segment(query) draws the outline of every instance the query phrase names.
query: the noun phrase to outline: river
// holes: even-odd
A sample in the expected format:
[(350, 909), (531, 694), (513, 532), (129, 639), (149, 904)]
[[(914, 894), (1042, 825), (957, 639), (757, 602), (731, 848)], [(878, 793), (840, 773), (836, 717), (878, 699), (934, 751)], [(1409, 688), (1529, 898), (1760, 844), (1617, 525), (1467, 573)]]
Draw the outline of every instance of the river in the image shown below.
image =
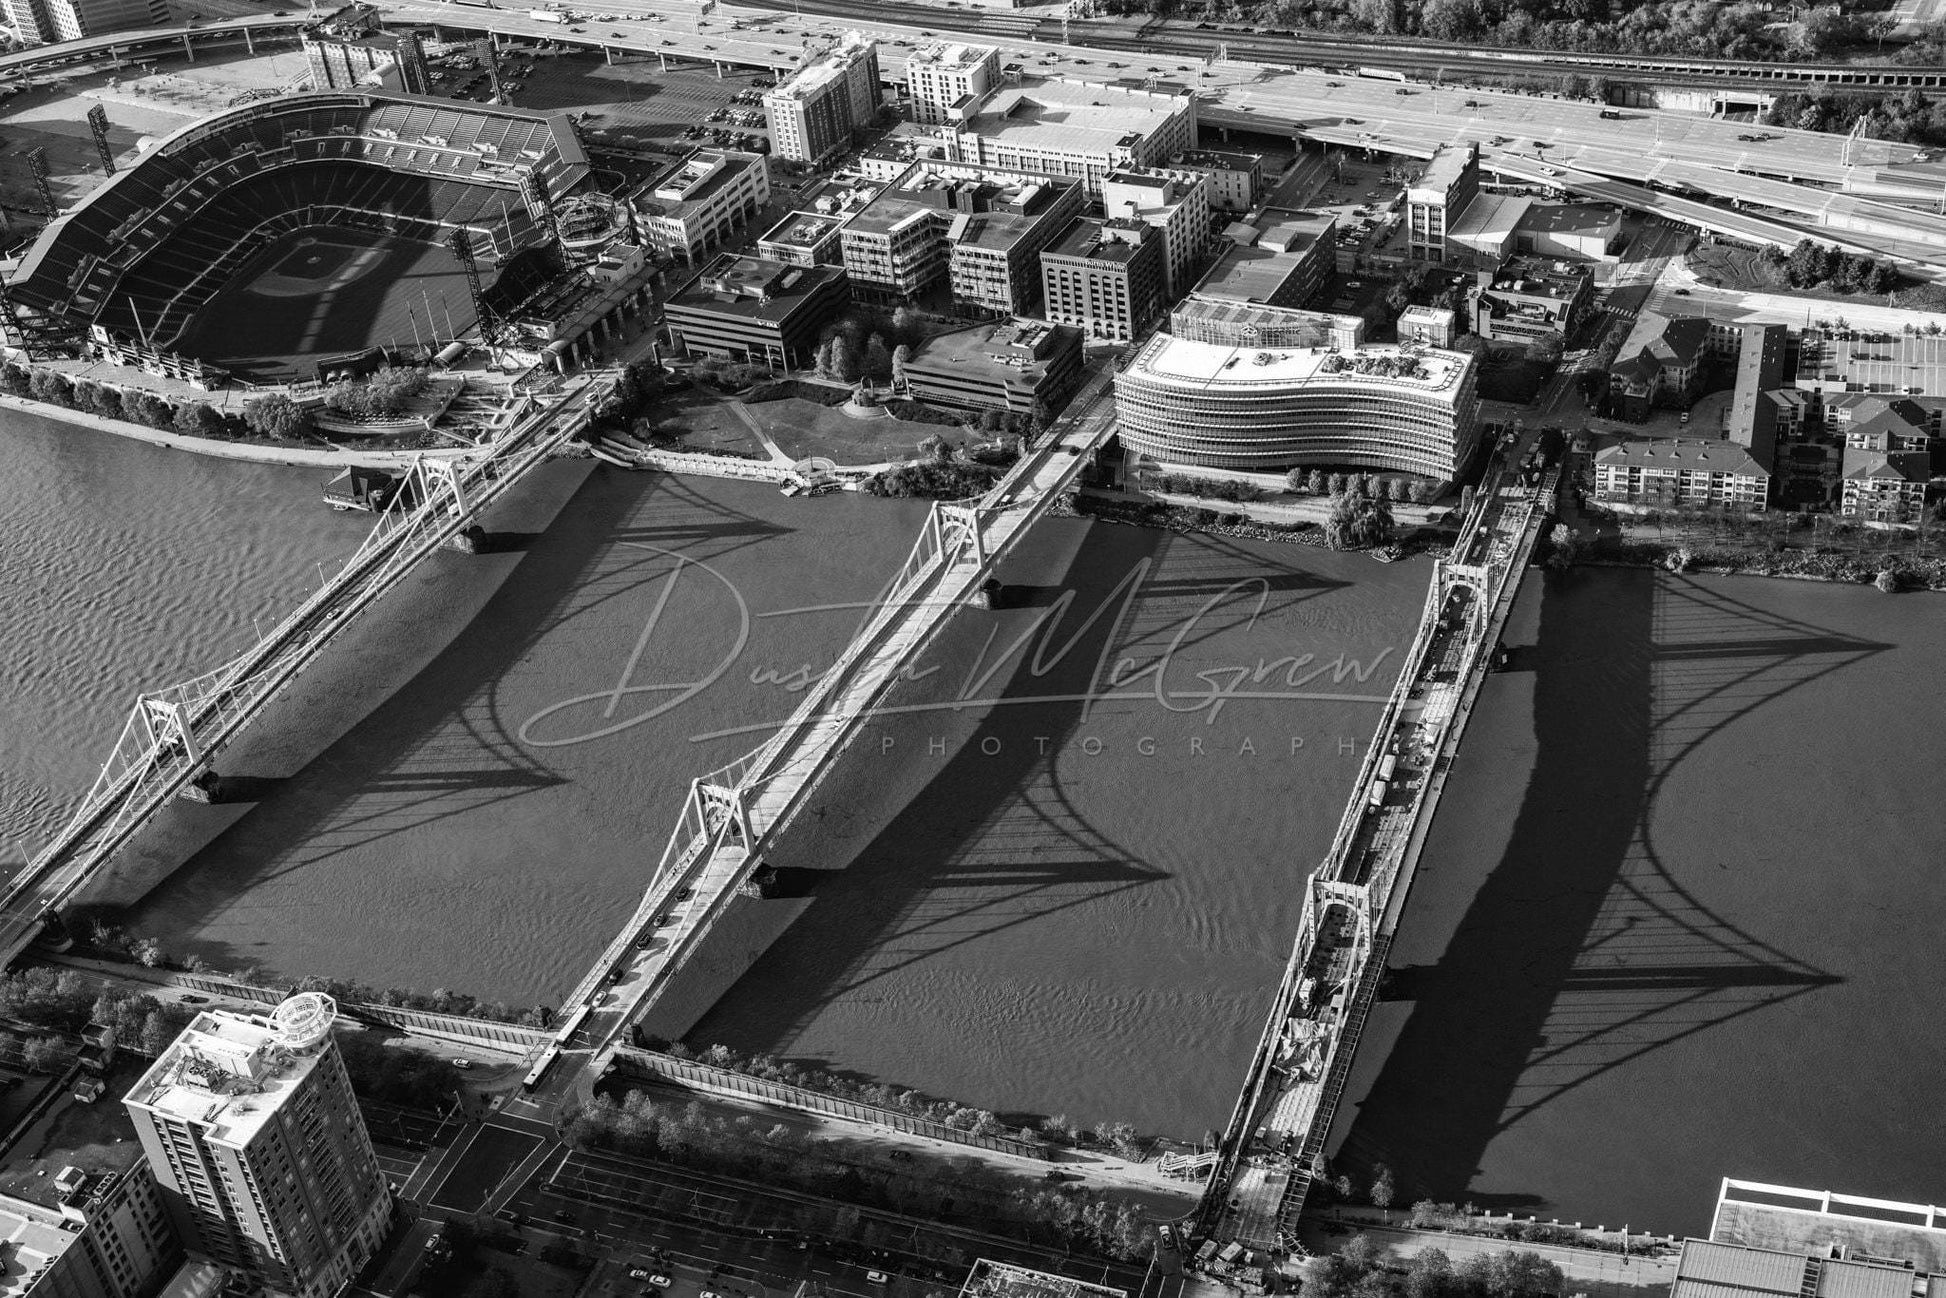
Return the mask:
[(1946, 977), (1932, 935), (1946, 925), (1946, 895), (1937, 885), (1946, 832), (1935, 798), (1946, 750), (1935, 694), (1946, 665), (1938, 596), (1885, 596), (1868, 587), (1634, 571), (1578, 570), (1563, 577), (1530, 575), (1509, 634), (1514, 670), (1490, 678), (1440, 809), (1390, 962), (1395, 971), (1338, 1118), (1346, 1168), (1361, 1182), (1378, 1162), (1394, 1168), (1402, 1204), (1422, 1197), (1616, 1227), (1706, 1234), (1719, 1179), (1727, 1176), (1917, 1202), (1932, 1202), (1946, 1141), (1936, 1102), (1946, 1051), (1937, 1023)]
[[(1945, 1139), (1929, 1108), (1942, 1057), (1931, 1011), (1946, 990), (1930, 939), (1946, 909), (1927, 868), (1946, 856), (1930, 797), (1944, 753), (1929, 694), (1943, 667), (1938, 600), (1839, 586), (1597, 570), (1531, 583), (1516, 611), (1514, 669), (1491, 678), (1445, 800), (1339, 1124), (1346, 1167), (1393, 1166), (1405, 1201), (1422, 1195), (1591, 1222), (1698, 1231), (1723, 1174), (1921, 1200)], [(873, 721), (773, 858), (803, 914), (690, 1036), (784, 1054), (1028, 1119), (1049, 1112), (1191, 1138), (1222, 1125), (1296, 923), (1302, 880), (1324, 849), (1419, 606), (1425, 565), (1053, 518), (1005, 568), (1017, 607), (961, 613)], [(179, 954), (520, 1002), (557, 998), (637, 897), (689, 780), (754, 745), (848, 634), (918, 528), (922, 506), (844, 496), (789, 501), (767, 487), (596, 471), (518, 556), (506, 583), (450, 644), (145, 900), (132, 921)], [(87, 784), (136, 691), (214, 667), (358, 542), (363, 522), (318, 507), (316, 473), (208, 461), (8, 414), (0, 470), (0, 600), (12, 636), (0, 679), (0, 829), (34, 843)], [(413, 637), (413, 610), (388, 602), (370, 634)]]

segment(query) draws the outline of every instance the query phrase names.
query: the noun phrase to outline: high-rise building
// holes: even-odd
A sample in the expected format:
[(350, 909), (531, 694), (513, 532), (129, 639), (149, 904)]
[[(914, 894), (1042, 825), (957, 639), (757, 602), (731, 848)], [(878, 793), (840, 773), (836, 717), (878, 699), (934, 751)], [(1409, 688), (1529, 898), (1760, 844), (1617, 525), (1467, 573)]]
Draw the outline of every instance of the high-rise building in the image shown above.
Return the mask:
[(983, 97), (999, 83), (1001, 70), (999, 51), (996, 47), (960, 44), (932, 44), (914, 51), (906, 62), (906, 74), (915, 122), (933, 126), (962, 118)]
[(134, 27), (161, 26), (169, 21), (169, 12), (165, 0), (0, 0), (0, 9), (9, 25), (15, 29), (23, 46), (72, 40)]
[(774, 151), (779, 158), (815, 163), (847, 146), (854, 132), (870, 125), (882, 100), (876, 43), (853, 31), (835, 48), (820, 55), (763, 96)]
[(382, 1242), (391, 1219), (391, 1198), (330, 1031), (336, 1007), (328, 996), (308, 992), (288, 999), (268, 1016), (202, 1012), (136, 1084), (125, 1101), (177, 1232), (191, 1256), (243, 1274), (279, 1298), (324, 1298), (351, 1280)]

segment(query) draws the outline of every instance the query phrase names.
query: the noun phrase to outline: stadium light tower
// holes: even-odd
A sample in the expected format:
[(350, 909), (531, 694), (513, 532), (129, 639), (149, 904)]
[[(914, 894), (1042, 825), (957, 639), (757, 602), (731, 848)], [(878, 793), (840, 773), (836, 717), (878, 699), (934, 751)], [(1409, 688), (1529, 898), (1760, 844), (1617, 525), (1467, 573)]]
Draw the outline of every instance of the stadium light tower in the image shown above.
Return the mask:
[(115, 171), (113, 150), (109, 138), (109, 120), (105, 106), (98, 103), (89, 109), (87, 119), (101, 160), (105, 175), (113, 175)]
[(49, 174), (45, 150), (39, 146), (28, 150), (27, 158), (36, 191), (46, 218), (51, 221), (58, 213), (49, 181)]
[(454, 230), (450, 238), (450, 248), (463, 267), (476, 316), (476, 326), (480, 331), (483, 341), (491, 341), (490, 335), (493, 315), (485, 300), (469, 232), (465, 227), (459, 227)]

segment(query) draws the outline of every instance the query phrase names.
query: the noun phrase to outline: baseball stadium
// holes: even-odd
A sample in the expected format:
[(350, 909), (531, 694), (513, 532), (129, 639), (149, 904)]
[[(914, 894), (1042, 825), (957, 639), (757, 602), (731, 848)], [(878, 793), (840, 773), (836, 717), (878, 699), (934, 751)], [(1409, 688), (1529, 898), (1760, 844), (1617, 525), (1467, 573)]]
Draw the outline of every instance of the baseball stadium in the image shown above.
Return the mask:
[(589, 161), (567, 115), (385, 93), (332, 91), (286, 95), (221, 112), (164, 138), (44, 230), (9, 280), (9, 305), (30, 342), (52, 350), (91, 334), (137, 340), (145, 353), (185, 358), (260, 384), (317, 377), (322, 359), (464, 336), (477, 320), (472, 272), (489, 288), (523, 252), (550, 242), (553, 205), (589, 175)]

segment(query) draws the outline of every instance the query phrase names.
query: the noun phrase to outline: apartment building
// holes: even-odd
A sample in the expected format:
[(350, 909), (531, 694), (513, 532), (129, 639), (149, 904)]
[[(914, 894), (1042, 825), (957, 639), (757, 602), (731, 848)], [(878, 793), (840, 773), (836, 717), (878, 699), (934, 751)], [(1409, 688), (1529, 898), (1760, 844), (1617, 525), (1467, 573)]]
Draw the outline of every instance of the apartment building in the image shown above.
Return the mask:
[(914, 120), (923, 125), (939, 125), (962, 119), (972, 106), (998, 86), (1002, 74), (999, 49), (982, 45), (935, 43), (915, 49), (907, 59), (905, 70)]
[(166, 0), (0, 0), (0, 12), (18, 35), (23, 47), (73, 40), (131, 28), (164, 26), (170, 23), (170, 12)]
[(1131, 342), (1151, 325), (1163, 311), (1164, 254), (1162, 233), (1139, 220), (1077, 218), (1041, 256), (1045, 316), (1053, 322), (1075, 326), (1094, 338)]
[(336, 1007), (327, 995), (306, 993), (291, 997), (266, 1017), (218, 1011), (201, 1013), (136, 1084), (124, 1100), (178, 1236), (191, 1256), (245, 1274), (274, 1298), (325, 1298), (347, 1286), (381, 1243), (392, 1218), (390, 1195), (330, 1031)]
[(1479, 193), (1479, 167), (1477, 143), (1463, 146), (1439, 145), (1423, 173), (1405, 188), (1409, 256), (1414, 260), (1444, 264), (1455, 250), (1449, 234)]
[(1757, 513), (1767, 509), (1772, 479), (1771, 467), (1757, 458), (1749, 448), (1725, 439), (1659, 438), (1624, 443), (1601, 450), (1595, 457), (1596, 495), (1602, 501), (1660, 508), (1706, 507)]
[(854, 299), (881, 304), (907, 303), (949, 289), (956, 309), (969, 314), (1024, 315), (1038, 311), (1042, 302), (1039, 255), (1080, 212), (1085, 201), (1079, 182), (1001, 169), (925, 161), (909, 167), (842, 227), (838, 236)]
[(1104, 213), (1109, 218), (1141, 221), (1162, 233), (1164, 264), (1164, 292), (1171, 301), (1187, 292), (1206, 257), (1211, 243), (1212, 218), (1207, 177), (1193, 173), (1170, 173), (1153, 170), (1135, 170), (1112, 173), (1104, 179), (1102, 194)]
[(852, 31), (836, 47), (819, 55), (763, 96), (774, 153), (780, 158), (811, 163), (819, 162), (849, 146), (854, 133), (869, 125), (878, 111), (882, 96), (876, 43)]
[(730, 150), (708, 149), (695, 151), (634, 192), (626, 200), (634, 208), (636, 229), (650, 246), (693, 265), (705, 254), (719, 247), (756, 218), (768, 203), (771, 192), (767, 168), (761, 155)]
[(1858, 521), (1895, 524), (1918, 523), (1923, 517), (1925, 494), (1930, 477), (1931, 456), (1924, 451), (1878, 451), (1846, 446), (1842, 454), (1840, 513)]

